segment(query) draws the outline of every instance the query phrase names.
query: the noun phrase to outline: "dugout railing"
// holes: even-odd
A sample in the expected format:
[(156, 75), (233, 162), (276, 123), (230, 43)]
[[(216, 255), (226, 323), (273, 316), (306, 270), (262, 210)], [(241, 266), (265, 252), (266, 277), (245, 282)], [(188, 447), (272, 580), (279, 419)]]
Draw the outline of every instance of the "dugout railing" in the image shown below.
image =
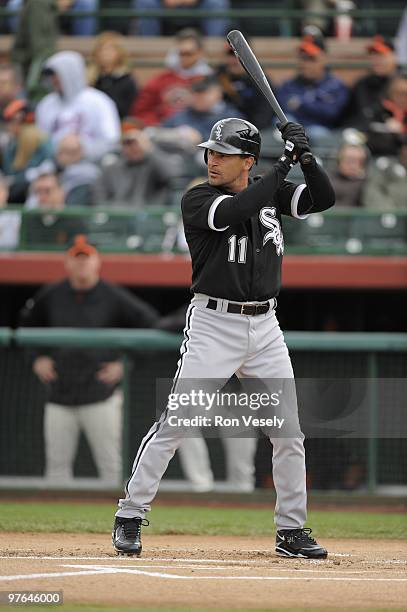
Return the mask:
[[(318, 423), (328, 424), (328, 434), (311, 433), (306, 441), (310, 488), (332, 490), (352, 488), (370, 493), (405, 492), (407, 485), (407, 439), (402, 408), (407, 378), (407, 334), (359, 333), (326, 333), (286, 332), (285, 337), (290, 350), (298, 384), (305, 380), (320, 381), (318, 388), (324, 398)], [(4, 488), (47, 488), (42, 476), (44, 468), (43, 425), (44, 389), (32, 372), (28, 353), (33, 347), (64, 348), (116, 348), (125, 358), (124, 401), (123, 472), (128, 475), (134, 455), (143, 436), (155, 419), (157, 409), (161, 410), (161, 406), (156, 406), (157, 379), (170, 379), (175, 372), (181, 341), (180, 335), (156, 330), (103, 330), (22, 328), (14, 331), (7, 329), (0, 329), (0, 486)], [(350, 434), (329, 434), (331, 425), (346, 407), (341, 398), (349, 399), (341, 383), (360, 380), (368, 410), (362, 428)], [(75, 488), (100, 488), (91, 455), (85, 441), (81, 439), (76, 468)], [(224, 477), (224, 463), (221, 445), (216, 438), (208, 440), (215, 476), (220, 482)], [(180, 481), (182, 474), (176, 459), (170, 465), (164, 482)], [(359, 480), (351, 488), (341, 477), (354, 465), (359, 471)], [(258, 461), (257, 469), (264, 472), (271, 469), (271, 453), (268, 447)], [(389, 419), (393, 420), (390, 436), (382, 433), (383, 403)], [(334, 392), (324, 396), (328, 387)], [(399, 404), (398, 411), (393, 410), (395, 402)], [(300, 409), (302, 400), (299, 392)], [(384, 396), (380, 386), (385, 388)]]

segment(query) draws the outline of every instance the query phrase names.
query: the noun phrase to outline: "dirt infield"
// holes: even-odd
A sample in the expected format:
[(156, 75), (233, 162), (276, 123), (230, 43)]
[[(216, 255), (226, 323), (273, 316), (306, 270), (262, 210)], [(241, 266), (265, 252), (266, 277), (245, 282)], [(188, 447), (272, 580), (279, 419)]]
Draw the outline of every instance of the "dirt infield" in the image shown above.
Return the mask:
[(63, 590), (65, 603), (85, 603), (125, 605), (208, 607), (265, 608), (291, 607), (392, 608), (406, 609), (407, 593), (407, 540), (333, 540), (320, 542), (328, 547), (330, 554), (328, 560), (320, 561), (282, 559), (274, 554), (270, 539), (214, 536), (149, 536), (147, 531), (144, 537), (144, 553), (140, 559), (117, 557), (112, 551), (108, 535), (0, 533), (0, 590)]

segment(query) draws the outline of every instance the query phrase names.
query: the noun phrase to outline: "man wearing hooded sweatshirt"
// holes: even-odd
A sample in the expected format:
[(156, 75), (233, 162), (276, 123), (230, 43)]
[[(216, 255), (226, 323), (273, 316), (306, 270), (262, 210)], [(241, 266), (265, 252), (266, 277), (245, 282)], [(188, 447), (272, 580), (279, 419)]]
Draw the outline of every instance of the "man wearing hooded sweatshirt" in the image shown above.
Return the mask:
[(118, 148), (120, 137), (120, 120), (115, 104), (106, 94), (87, 85), (84, 59), (79, 53), (72, 51), (64, 51), (52, 55), (44, 65), (44, 71), (50, 78), (54, 91), (43, 98), (36, 108), (36, 122), (39, 128), (49, 134), (55, 146), (66, 134), (76, 134), (80, 137), (85, 157), (90, 160), (97, 161), (107, 153)]

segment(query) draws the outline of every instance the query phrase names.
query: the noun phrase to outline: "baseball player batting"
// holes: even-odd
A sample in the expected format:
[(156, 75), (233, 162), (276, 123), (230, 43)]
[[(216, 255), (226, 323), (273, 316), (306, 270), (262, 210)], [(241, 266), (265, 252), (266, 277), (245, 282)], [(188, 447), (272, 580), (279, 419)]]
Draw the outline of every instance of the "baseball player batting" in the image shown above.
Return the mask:
[[(265, 176), (253, 179), (248, 175), (260, 155), (261, 135), (254, 125), (242, 119), (226, 118), (213, 125), (209, 140), (197, 146), (203, 148), (208, 169), (208, 181), (193, 187), (182, 198), (182, 211), (185, 233), (192, 260), (192, 300), (187, 312), (182, 346), (172, 390), (188, 379), (213, 379), (222, 386), (235, 372), (240, 379), (294, 379), (290, 357), (275, 314), (276, 298), (280, 289), (284, 245), (281, 224), (282, 214), (304, 220), (310, 213), (323, 211), (333, 206), (335, 197), (328, 176), (312, 155), (303, 156), (308, 162), (302, 166), (304, 184), (296, 185), (286, 179), (289, 169), (306, 153), (311, 153), (308, 140), (302, 125), (290, 122), (280, 126), (285, 147), (281, 156)], [(141, 527), (148, 524), (145, 518), (169, 462), (182, 440), (182, 431), (170, 426), (168, 405), (142, 441), (116, 515), (112, 536), (114, 549), (120, 554), (137, 555), (141, 554)], [(298, 436), (282, 437), (269, 435), (273, 448), (273, 476), (276, 492), (275, 522), (276, 528), (276, 553), (288, 557), (325, 558), (328, 552), (311, 536), (311, 529), (304, 527), (307, 518), (305, 455), (302, 434), (298, 426)], [(297, 413), (296, 398), (291, 410)]]

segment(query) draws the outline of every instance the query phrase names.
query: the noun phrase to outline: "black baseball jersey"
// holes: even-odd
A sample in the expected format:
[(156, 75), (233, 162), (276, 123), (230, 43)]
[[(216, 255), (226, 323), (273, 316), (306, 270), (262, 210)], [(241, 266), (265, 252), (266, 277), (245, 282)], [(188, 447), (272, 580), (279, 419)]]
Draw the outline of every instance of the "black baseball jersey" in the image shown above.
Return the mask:
[[(236, 214), (231, 213), (235, 200), (237, 206), (241, 204), (240, 194), (231, 194), (221, 188), (211, 186), (208, 182), (195, 186), (184, 195), (182, 202), (182, 210), (185, 234), (192, 258), (192, 282), (191, 291), (238, 302), (263, 301), (278, 295), (281, 283), (281, 269), (284, 245), (281, 223), (282, 214), (302, 218), (308, 213), (327, 208), (334, 203), (333, 193), (326, 175), (320, 167), (315, 165), (313, 178), (309, 183), (298, 185), (282, 179), (274, 192), (274, 196), (269, 199), (263, 195), (262, 201), (255, 202), (248, 214), (241, 213), (239, 222), (223, 227), (218, 223), (222, 216), (216, 212), (223, 202), (229, 206), (229, 217), (236, 219)], [(315, 186), (321, 183), (320, 195), (327, 200), (323, 205), (316, 205), (314, 196)], [(251, 188), (244, 189), (246, 200)], [(259, 197), (259, 193), (252, 190), (253, 195)], [(249, 208), (246, 201), (246, 212)]]

